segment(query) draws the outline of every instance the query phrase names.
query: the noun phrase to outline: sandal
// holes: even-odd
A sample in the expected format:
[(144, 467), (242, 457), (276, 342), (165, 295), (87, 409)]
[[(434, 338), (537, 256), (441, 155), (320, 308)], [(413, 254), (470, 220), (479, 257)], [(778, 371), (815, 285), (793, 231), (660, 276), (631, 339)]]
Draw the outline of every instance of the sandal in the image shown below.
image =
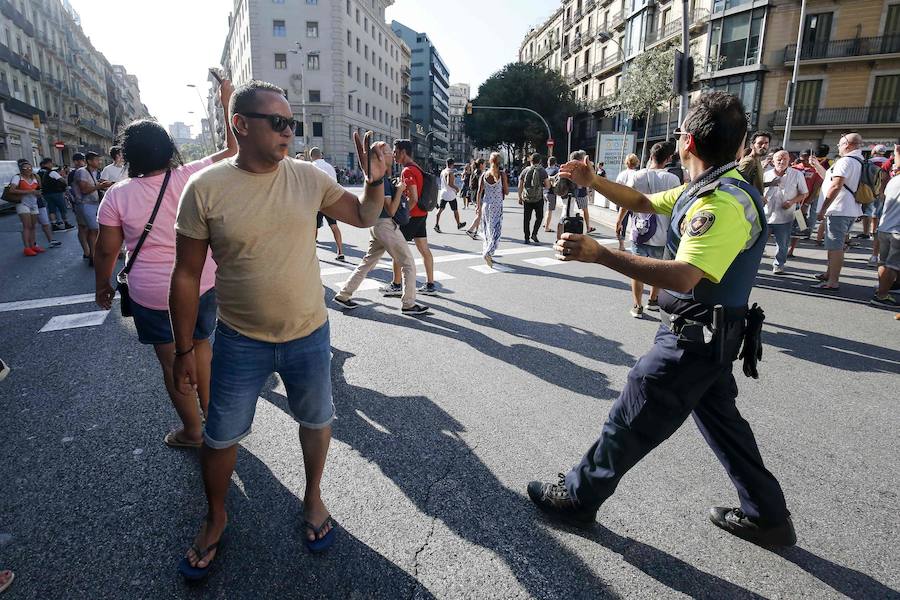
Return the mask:
[[(178, 566), (179, 573), (187, 580), (195, 582), (202, 580), (208, 576), (211, 568), (219, 555), (218, 550), (213, 562), (209, 562), (206, 567), (196, 567), (191, 565), (190, 560), (186, 556), (181, 559)], [(192, 543), (191, 548), (198, 558), (198, 563), (206, 558), (213, 550), (217, 550), (223, 542), (227, 525), (225, 531), (224, 529), (218, 541), (201, 550), (196, 545)]]
[(826, 291), (836, 291), (841, 288), (838, 286), (829, 286), (826, 281), (821, 283), (811, 285), (811, 288)]
[[(332, 546), (335, 540), (339, 524), (329, 515), (322, 524), (317, 527), (310, 522), (305, 520), (303, 524), (304, 528), (313, 532), (316, 539), (311, 541), (304, 534), (304, 538), (307, 549), (312, 553), (318, 553), (323, 552)], [(330, 524), (331, 528), (323, 537), (319, 538), (320, 533)]]
[(6, 574), (8, 577), (4, 583), (0, 583), (0, 593), (4, 592), (11, 585), (15, 578), (14, 572), (10, 570), (0, 571), (0, 574)]
[(171, 448), (200, 448), (203, 442), (187, 442), (180, 439), (177, 431), (170, 431), (164, 438), (164, 444)]
[(813, 277), (816, 279), (824, 282), (828, 280), (828, 279), (827, 275), (823, 274), (818, 274)]

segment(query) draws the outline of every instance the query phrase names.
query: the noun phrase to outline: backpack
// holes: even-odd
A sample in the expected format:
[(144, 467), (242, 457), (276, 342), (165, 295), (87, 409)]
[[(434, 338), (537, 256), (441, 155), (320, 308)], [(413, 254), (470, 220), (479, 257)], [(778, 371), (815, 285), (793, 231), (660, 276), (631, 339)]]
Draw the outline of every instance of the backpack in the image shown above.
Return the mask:
[(45, 170), (40, 170), (41, 186), (44, 192), (49, 193), (60, 193), (65, 191), (67, 187), (67, 183), (61, 179), (55, 179), (50, 177), (51, 171)]
[(429, 212), (435, 209), (438, 204), (439, 178), (437, 175), (427, 172), (418, 165), (413, 162), (413, 166), (420, 170), (423, 178), (423, 184), (418, 196), (417, 206), (421, 211)]
[(533, 166), (529, 166), (521, 175), (524, 185), (524, 202), (531, 204), (543, 202), (543, 187), (539, 167)]
[(877, 164), (867, 159), (864, 160), (854, 156), (846, 156), (860, 163), (861, 169), (857, 190), (854, 193), (845, 183), (843, 188), (852, 193), (857, 203), (864, 205), (870, 204), (883, 194), (887, 179), (885, 171)]

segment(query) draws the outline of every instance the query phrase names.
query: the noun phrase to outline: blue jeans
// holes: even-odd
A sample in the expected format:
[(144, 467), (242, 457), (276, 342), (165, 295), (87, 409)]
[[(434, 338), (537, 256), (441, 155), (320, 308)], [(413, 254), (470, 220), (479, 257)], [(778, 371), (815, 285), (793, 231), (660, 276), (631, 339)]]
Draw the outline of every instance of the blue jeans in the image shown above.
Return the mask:
[(793, 221), (792, 222), (777, 224), (770, 224), (769, 226), (774, 238), (776, 246), (776, 255), (773, 264), (774, 267), (781, 268), (785, 265), (790, 244)]
[(214, 341), (209, 409), (204, 434), (204, 442), (209, 448), (220, 449), (231, 447), (250, 434), (258, 396), (271, 374), (276, 371), (283, 379), (292, 416), (303, 428), (320, 429), (329, 426), (334, 418), (335, 412), (332, 396), (330, 331), (328, 322), (306, 337), (282, 343), (261, 342), (242, 335), (219, 320)]
[(67, 211), (65, 197), (64, 193), (60, 192), (55, 193), (44, 193), (43, 197), (46, 201), (48, 213), (55, 213), (56, 217), (55, 223), (59, 223), (66, 221)]

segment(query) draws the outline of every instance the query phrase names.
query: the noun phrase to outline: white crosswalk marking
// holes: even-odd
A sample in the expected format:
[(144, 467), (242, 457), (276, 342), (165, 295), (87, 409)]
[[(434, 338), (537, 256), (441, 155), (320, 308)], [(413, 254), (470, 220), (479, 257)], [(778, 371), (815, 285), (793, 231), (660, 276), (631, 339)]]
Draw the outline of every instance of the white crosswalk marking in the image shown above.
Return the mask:
[[(368, 278), (363, 280), (359, 287), (358, 286), (357, 292), (373, 290), (377, 289), (383, 285), (384, 285), (384, 282)], [(339, 292), (348, 281), (343, 281), (336, 283), (330, 286)]]
[(560, 265), (571, 264), (566, 262), (558, 260), (554, 258), (544, 257), (538, 257), (540, 258), (524, 259), (523, 262), (543, 267), (550, 266), (558, 266)]
[(485, 274), (505, 273), (514, 272), (514, 269), (508, 266), (496, 263), (494, 263), (493, 268), (486, 265), (480, 265), (470, 266), (469, 268), (475, 271)]
[(21, 310), (43, 308), (93, 302), (95, 298), (95, 293), (84, 294), (58, 297), (30, 300), (2, 303), (0, 303), (0, 312), (8, 312)]
[(320, 276), (328, 276), (342, 274), (347, 274), (351, 273), (351, 270), (343, 267), (333, 267), (329, 268), (325, 268), (320, 270)]
[(434, 281), (442, 281), (455, 279), (454, 276), (444, 272), (438, 271), (433, 272), (434, 277)]
[(80, 313), (65, 315), (55, 316), (49, 320), (39, 332), (42, 333), (84, 327), (102, 325), (110, 311), (94, 311), (92, 312)]

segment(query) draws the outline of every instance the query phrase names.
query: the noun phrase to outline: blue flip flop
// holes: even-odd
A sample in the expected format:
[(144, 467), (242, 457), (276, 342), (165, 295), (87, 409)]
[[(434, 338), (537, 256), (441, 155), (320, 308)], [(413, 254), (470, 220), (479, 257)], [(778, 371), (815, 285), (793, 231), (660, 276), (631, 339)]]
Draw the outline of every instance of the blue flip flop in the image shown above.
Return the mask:
[[(192, 566), (189, 560), (186, 556), (181, 559), (178, 566), (178, 571), (186, 580), (194, 582), (203, 580), (208, 576), (213, 565), (220, 555), (218, 551), (214, 560), (202, 568)], [(223, 542), (225, 534), (224, 530), (218, 541), (212, 544), (203, 550), (199, 549), (194, 543), (191, 547), (198, 557), (198, 562), (206, 557), (211, 551), (218, 549)]]
[[(308, 521), (304, 521), (304, 538), (307, 549), (312, 553), (319, 553), (323, 552), (331, 547), (335, 541), (339, 525), (330, 515), (322, 524), (317, 527)], [(312, 530), (317, 539), (311, 542), (306, 535), (306, 530)], [(321, 531), (330, 524), (331, 528), (322, 538), (318, 538)]]

